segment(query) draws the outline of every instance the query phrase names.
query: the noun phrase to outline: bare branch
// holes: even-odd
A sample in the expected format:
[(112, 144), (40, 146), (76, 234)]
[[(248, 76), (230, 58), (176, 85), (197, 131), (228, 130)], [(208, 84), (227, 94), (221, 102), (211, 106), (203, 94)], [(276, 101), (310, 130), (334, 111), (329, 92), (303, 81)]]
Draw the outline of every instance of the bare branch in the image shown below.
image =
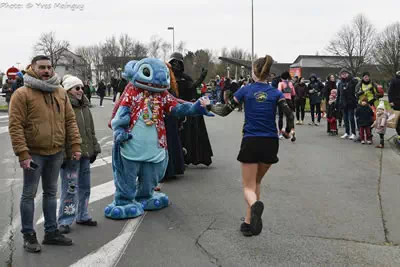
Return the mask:
[(376, 42), (376, 49), (374, 55), (376, 61), (380, 66), (384, 72), (391, 76), (394, 76), (396, 72), (400, 69), (400, 21), (386, 27), (379, 35)]
[(57, 40), (54, 32), (51, 32), (47, 33), (43, 33), (36, 44), (35, 43), (34, 49), (35, 53), (42, 54), (46, 55), (46, 56), (50, 57), (50, 60), (53, 67), (56, 68), (58, 63), (63, 56), (63, 52), (70, 49), (70, 44), (68, 41), (62, 40)]

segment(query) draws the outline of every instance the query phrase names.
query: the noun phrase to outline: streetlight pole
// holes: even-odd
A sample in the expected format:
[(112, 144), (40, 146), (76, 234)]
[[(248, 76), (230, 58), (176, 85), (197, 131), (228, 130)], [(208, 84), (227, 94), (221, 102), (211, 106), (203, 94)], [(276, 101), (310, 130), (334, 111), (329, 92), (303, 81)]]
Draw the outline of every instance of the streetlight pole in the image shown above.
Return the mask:
[(255, 0), (252, 0), (252, 13), (251, 11), (252, 17), (252, 61), (254, 61), (254, 8), (253, 1)]
[(174, 31), (174, 27), (168, 27), (168, 30), (172, 30), (173, 34), (173, 46), (172, 47), (174, 53), (175, 51), (175, 38)]

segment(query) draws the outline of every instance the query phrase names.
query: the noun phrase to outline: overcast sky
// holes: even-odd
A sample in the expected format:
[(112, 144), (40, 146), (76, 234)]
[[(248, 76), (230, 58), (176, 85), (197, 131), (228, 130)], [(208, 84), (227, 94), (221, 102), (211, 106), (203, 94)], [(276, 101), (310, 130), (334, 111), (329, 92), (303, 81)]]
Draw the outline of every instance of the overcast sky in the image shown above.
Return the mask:
[[(24, 67), (33, 56), (33, 46), (42, 32), (55, 31), (58, 39), (68, 40), (74, 46), (95, 44), (114, 34), (126, 33), (143, 42), (148, 42), (153, 34), (172, 42), (172, 33), (166, 30), (168, 26), (175, 26), (175, 42), (184, 41), (188, 50), (204, 48), (212, 49), (217, 51), (224, 47), (230, 48), (237, 47), (243, 48), (251, 52), (251, 0), (129, 0), (115, 0), (111, 1), (99, 0), (39, 1), (15, 0), (11, 1), (3, 0), (0, 7), (1, 24), (0, 29), (2, 36), (0, 40), (0, 70), (4, 71), (18, 62)], [(288, 0), (284, 1), (254, 0), (255, 28), (255, 52), (260, 56), (268, 53), (279, 62), (293, 62), (299, 54), (315, 54), (318, 50), (321, 55), (331, 38), (343, 24), (349, 23), (357, 13), (364, 13), (379, 30), (400, 19), (400, 0), (336, 0), (332, 1), (320, 0)], [(72, 11), (55, 5), (55, 3), (84, 5), (83, 11)], [(3, 4), (20, 4), (19, 9), (11, 9)], [(51, 5), (51, 9), (40, 9), (38, 3)]]

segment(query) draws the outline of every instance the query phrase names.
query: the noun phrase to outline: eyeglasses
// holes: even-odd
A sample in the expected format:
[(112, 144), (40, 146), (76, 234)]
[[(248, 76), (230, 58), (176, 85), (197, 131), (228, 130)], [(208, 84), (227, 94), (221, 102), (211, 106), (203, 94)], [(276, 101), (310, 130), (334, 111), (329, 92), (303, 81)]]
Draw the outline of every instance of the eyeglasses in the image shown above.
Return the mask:
[(85, 89), (84, 88), (80, 86), (76, 87), (73, 88), (77, 91)]

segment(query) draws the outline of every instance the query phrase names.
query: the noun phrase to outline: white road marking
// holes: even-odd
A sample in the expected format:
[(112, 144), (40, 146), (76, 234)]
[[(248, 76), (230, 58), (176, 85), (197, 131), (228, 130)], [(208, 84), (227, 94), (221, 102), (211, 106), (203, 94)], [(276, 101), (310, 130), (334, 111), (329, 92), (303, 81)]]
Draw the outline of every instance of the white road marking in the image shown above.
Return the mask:
[(114, 142), (115, 141), (109, 141), (106, 143), (105, 144), (103, 147), (105, 147), (112, 146)]
[(7, 123), (10, 121), (7, 119), (0, 119), (0, 123)]
[(7, 115), (5, 116), (0, 116), (0, 120), (1, 119), (9, 118), (9, 116)]
[[(93, 188), (92, 187), (90, 203), (96, 201), (114, 194), (115, 189), (113, 180), (111, 181)], [(14, 216), (12, 226), (8, 225), (0, 242), (0, 248), (4, 246), (8, 241), (11, 235), (15, 233), (16, 229), (20, 227), (21, 223), (20, 214), (19, 212)], [(95, 163), (91, 165), (91, 168), (95, 168), (101, 166), (103, 166), (112, 163), (112, 156), (103, 158), (99, 158)], [(42, 195), (41, 192), (37, 192), (35, 199), (35, 206), (38, 206), (41, 200), (40, 196)], [(105, 194), (105, 197), (104, 197), (100, 194)], [(43, 221), (43, 217), (39, 219)], [(112, 189), (112, 194), (111, 192)]]
[(124, 228), (121, 232), (118, 237), (104, 245), (96, 251), (81, 259), (69, 267), (107, 267), (116, 266), (136, 232), (138, 229), (146, 214), (146, 212), (143, 216), (133, 219), (127, 221)]
[[(115, 190), (114, 180), (102, 184), (91, 188), (91, 193), (89, 201), (89, 204), (108, 197), (114, 194)], [(38, 220), (36, 224), (40, 224), (44, 222), (44, 218), (42, 215), (39, 220)], [(57, 216), (58, 216), (60, 200), (59, 198), (57, 201)]]
[(98, 141), (100, 145), (105, 141), (111, 137), (113, 136), (106, 136), (102, 138)]
[(7, 133), (8, 133), (8, 126), (2, 126), (4, 127), (0, 127), (0, 134)]

